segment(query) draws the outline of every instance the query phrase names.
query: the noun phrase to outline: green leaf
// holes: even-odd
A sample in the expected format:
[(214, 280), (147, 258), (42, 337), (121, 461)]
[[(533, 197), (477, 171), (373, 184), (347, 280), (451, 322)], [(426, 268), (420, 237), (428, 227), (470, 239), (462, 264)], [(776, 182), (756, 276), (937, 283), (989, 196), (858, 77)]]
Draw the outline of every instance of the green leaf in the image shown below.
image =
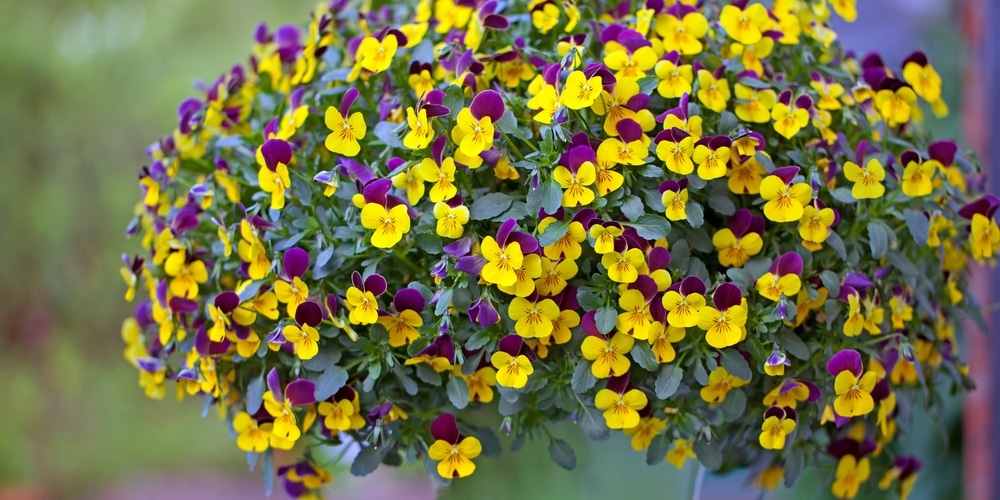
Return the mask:
[(450, 85), (445, 90), (445, 94), (441, 104), (450, 110), (450, 116), (453, 120), (457, 116), (458, 112), (465, 106), (465, 101), (464, 92), (462, 88), (456, 85)]
[(776, 168), (771, 158), (767, 156), (763, 151), (757, 151), (754, 156), (758, 162), (767, 172), (771, 172)]
[(843, 241), (839, 234), (835, 233), (837, 232), (830, 231), (826, 242), (837, 254), (840, 259), (847, 262), (847, 251)]
[(658, 366), (656, 356), (648, 343), (649, 342), (639, 341), (635, 342), (630, 354), (639, 366), (648, 371), (652, 372), (656, 370)]
[(832, 270), (825, 270), (820, 273), (820, 279), (822, 284), (828, 291), (829, 297), (834, 298), (839, 297), (840, 293), (840, 279)]
[(517, 120), (512, 111), (508, 109), (506, 109), (502, 117), (496, 122), (496, 126), (504, 133), (511, 133), (517, 131)]
[(745, 392), (741, 389), (737, 388), (732, 390), (727, 394), (725, 399), (720, 405), (720, 409), (724, 418), (730, 422), (738, 420), (742, 416), (746, 409), (747, 398)]
[(465, 348), (471, 351), (479, 349), (489, 343), (492, 339), (492, 337), (487, 330), (478, 330), (466, 341)]
[(362, 446), (360, 451), (351, 466), (350, 470), (352, 475), (359, 477), (367, 476), (376, 470), (382, 462), (382, 453), (373, 446)]
[(489, 220), (501, 214), (509, 208), (514, 199), (503, 193), (490, 193), (476, 199), (469, 208), (471, 220)]
[(425, 363), (414, 364), (417, 377), (423, 382), (435, 386), (440, 386), (442, 383), (440, 374), (428, 365)]
[(738, 119), (734, 113), (727, 111), (723, 111), (720, 116), (719, 123), (719, 133), (723, 135), (728, 133), (735, 129), (738, 123)]
[(704, 222), (704, 213), (703, 208), (698, 202), (688, 201), (685, 208), (685, 212), (687, 216), (687, 220), (692, 228), (700, 228)]
[(637, 222), (627, 224), (635, 229), (639, 237), (649, 240), (655, 240), (665, 238), (669, 233), (671, 228), (669, 222), (662, 216), (648, 214), (641, 216)]
[(869, 243), (872, 255), (876, 259), (882, 258), (888, 250), (889, 238), (884, 226), (875, 221), (870, 221), (867, 228), (869, 239)]
[(548, 225), (538, 238), (538, 244), (543, 247), (544, 247), (554, 244), (568, 232), (570, 225), (568, 221), (557, 221)]
[(927, 241), (929, 233), (929, 221), (925, 215), (921, 212), (913, 209), (907, 209), (902, 212), (910, 233), (918, 245), (924, 245)]
[(792, 331), (785, 329), (778, 334), (778, 340), (781, 346), (791, 355), (803, 360), (808, 360), (810, 356), (810, 351), (807, 345), (796, 335)]
[(449, 400), (455, 408), (460, 410), (465, 408), (469, 402), (469, 390), (466, 381), (460, 377), (456, 376), (452, 376), (446, 386), (447, 393)]
[(617, 314), (614, 308), (607, 306), (603, 306), (596, 311), (595, 318), (596, 325), (599, 331), (603, 334), (609, 334), (615, 327), (617, 320)]
[(665, 435), (658, 435), (653, 438), (647, 451), (646, 461), (647, 465), (654, 466), (664, 461), (669, 448), (669, 443)]
[(735, 213), (736, 208), (731, 198), (725, 194), (721, 193), (714, 193), (708, 197), (707, 202), (710, 208), (719, 215), (728, 216)]
[(637, 221), (644, 213), (644, 205), (639, 197), (631, 195), (624, 198), (621, 203), (621, 212), (631, 221)]
[(436, 316), (443, 316), (447, 311), (450, 305), (454, 293), (452, 289), (446, 289), (442, 290), (435, 304), (435, 308), (434, 312)]
[(574, 470), (577, 463), (577, 459), (573, 449), (567, 442), (560, 439), (553, 439), (550, 443), (548, 450), (550, 456), (555, 463), (567, 470)]
[(791, 150), (786, 153), (793, 163), (799, 166), (811, 165), (814, 162), (810, 162), (803, 153), (802, 151), (796, 150)]
[(657, 178), (661, 179), (664, 175), (663, 169), (651, 164), (647, 164), (637, 168), (636, 172), (639, 176), (650, 178)]
[(264, 375), (263, 372), (250, 383), (247, 388), (246, 411), (251, 415), (255, 415), (260, 408), (263, 401), (263, 395), (265, 391)]
[(584, 311), (595, 310), (603, 306), (604, 304), (604, 299), (599, 292), (591, 288), (585, 286), (579, 288), (577, 294), (577, 299), (580, 306)]
[(655, 75), (648, 75), (641, 78), (636, 81), (642, 94), (651, 95), (652, 93), (657, 87), (659, 83), (659, 78)]
[(500, 456), (502, 452), (502, 447), (498, 436), (488, 427), (474, 427), (470, 426), (473, 435), (474, 435), (480, 440), (482, 448), (482, 455), (489, 457), (496, 458)]
[(675, 394), (679, 387), (683, 377), (683, 371), (679, 365), (664, 366), (660, 371), (655, 382), (655, 394), (657, 398), (662, 400), (670, 397)]
[(693, 374), (696, 380), (700, 385), (704, 386), (708, 386), (708, 373), (705, 368), (703, 364), (700, 360), (696, 359), (693, 362)]
[(745, 76), (746, 77), (739, 78), (737, 82), (751, 88), (756, 89), (771, 89), (770, 85), (756, 78)]
[(784, 470), (784, 483), (786, 487), (790, 488), (796, 484), (804, 468), (805, 462), (805, 456), (801, 449), (793, 447), (786, 455)]
[[(417, 383), (403, 371), (402, 366), (404, 365), (396, 364), (393, 373), (400, 382), (404, 390), (408, 395), (413, 396), (417, 395), (419, 389)], [(321, 400), (318, 397), (317, 400)]]
[(582, 414), (579, 421), (582, 429), (589, 438), (594, 440), (601, 441), (608, 439), (610, 435), (610, 431), (601, 412), (592, 406), (584, 406), (581, 411)]
[(400, 148), (404, 147), (403, 143), (397, 134), (396, 131), (398, 124), (386, 121), (378, 123), (374, 128), (374, 133), (375, 137), (382, 141), (387, 147), (394, 148)]
[(579, 393), (584, 393), (593, 387), (597, 382), (596, 377), (592, 374), (591, 365), (593, 363), (582, 360), (576, 364), (571, 381), (571, 387), (574, 392)]
[(754, 281), (754, 277), (746, 269), (740, 268), (731, 268), (726, 271), (726, 276), (746, 294), (750, 289)]
[(261, 467), (266, 496), (270, 496), (273, 489), (274, 472), (273, 461), (273, 449), (268, 449), (263, 455)]
[(842, 203), (848, 204), (852, 204), (858, 201), (852, 196), (851, 188), (843, 187), (839, 187), (830, 191), (831, 196), (836, 200)]
[(721, 365), (732, 375), (743, 380), (750, 380), (752, 377), (752, 372), (749, 365), (743, 356), (739, 352), (734, 349), (725, 349), (721, 351)]
[(897, 268), (905, 277), (914, 278), (920, 276), (920, 272), (916, 265), (899, 250), (892, 249), (887, 252), (887, 261), (891, 266)]
[(745, 344), (746, 349), (750, 352), (751, 356), (757, 365), (759, 366), (763, 364), (769, 356), (770, 353), (766, 350), (759, 339), (755, 336), (748, 335)]
[(772, 259), (768, 257), (756, 256), (756, 257), (749, 259), (743, 268), (752, 276), (754, 280), (758, 279), (762, 276), (767, 273), (772, 263)]
[(537, 189), (529, 191), (526, 201), (528, 208), (530, 214), (536, 214), (541, 209), (550, 214), (554, 214), (558, 210), (562, 203), (563, 194), (560, 185), (554, 181), (550, 180), (539, 185)]
[(349, 377), (348, 372), (339, 366), (334, 365), (328, 367), (319, 378), (316, 382), (314, 396), (318, 402), (328, 399), (345, 385)]
[(706, 467), (714, 470), (722, 466), (723, 457), (719, 447), (718, 443), (714, 442), (710, 443), (703, 440), (699, 440), (694, 443), (692, 447), (699, 461)]
[(416, 245), (422, 250), (432, 255), (438, 255), (442, 253), (443, 245), (441, 238), (433, 232), (421, 232), (416, 235), (415, 240)]
[(687, 240), (681, 239), (672, 245), (670, 249), (671, 257), (671, 261), (668, 267), (678, 271), (686, 275), (690, 260), (690, 248)]

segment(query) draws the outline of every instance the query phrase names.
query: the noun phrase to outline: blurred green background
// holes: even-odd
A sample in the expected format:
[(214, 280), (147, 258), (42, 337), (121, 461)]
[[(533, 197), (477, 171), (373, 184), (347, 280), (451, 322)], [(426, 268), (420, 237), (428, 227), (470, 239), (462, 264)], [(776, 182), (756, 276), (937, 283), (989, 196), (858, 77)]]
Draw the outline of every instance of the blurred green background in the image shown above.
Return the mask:
[[(122, 251), (134, 252), (138, 245), (123, 238), (123, 231), (139, 195), (135, 173), (144, 161), (143, 148), (176, 126), (175, 105), (193, 93), (195, 79), (211, 80), (248, 55), (255, 25), (264, 19), (272, 26), (306, 21), (313, 0), (54, 0), (26, 2), (0, 0), (0, 75), (2, 120), (0, 138), (0, 263), (0, 318), (3, 322), (0, 373), (4, 402), (0, 415), (0, 498), (160, 498), (263, 498), (259, 475), (247, 473), (243, 455), (214, 416), (201, 419), (199, 401), (175, 402), (171, 386), (164, 402), (149, 401), (137, 386), (137, 373), (121, 359), (120, 323), (129, 312), (118, 270)], [(439, 493), (451, 498), (611, 498), (652, 494), (659, 498), (689, 498), (696, 465), (679, 472), (667, 464), (649, 468), (620, 435), (609, 443), (588, 444), (572, 425), (557, 430), (576, 447), (580, 467), (570, 474), (551, 464), (542, 441), (498, 460), (482, 459), (476, 476)], [(931, 124), (940, 134), (959, 136), (958, 96), (962, 59), (956, 22), (930, 22), (950, 14), (946, 2), (891, 2), (862, 2), (860, 23), (843, 28), (842, 39), (858, 49), (882, 47), (890, 65), (897, 65), (911, 47), (926, 47), (944, 79), (952, 117)], [(906, 439), (907, 445), (929, 459), (913, 498), (955, 498), (961, 490), (961, 436), (958, 400), (940, 417), (950, 441), (947, 448), (937, 424), (921, 418)], [(436, 492), (419, 467), (398, 473), (380, 471), (377, 479), (355, 480), (345, 471), (335, 474), (335, 497), (350, 498), (362, 492), (369, 498), (433, 497)], [(702, 498), (757, 498), (759, 492), (745, 488), (746, 476), (706, 477)], [(768, 498), (829, 497), (828, 478), (808, 474), (795, 492), (777, 491)], [(879, 30), (886, 39), (873, 38), (867, 26), (899, 12), (900, 33)], [(916, 3), (929, 8), (923, 17), (912, 13)]]

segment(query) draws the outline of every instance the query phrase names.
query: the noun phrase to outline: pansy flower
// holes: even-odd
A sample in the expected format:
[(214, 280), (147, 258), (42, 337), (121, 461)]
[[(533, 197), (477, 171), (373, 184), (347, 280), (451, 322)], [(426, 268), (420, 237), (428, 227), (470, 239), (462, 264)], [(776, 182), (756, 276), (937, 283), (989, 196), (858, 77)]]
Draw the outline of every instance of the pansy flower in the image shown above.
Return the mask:
[(352, 286), (347, 290), (345, 303), (349, 311), (349, 320), (351, 324), (362, 325), (368, 325), (376, 323), (379, 318), (379, 304), (376, 299), (386, 291), (387, 285), (385, 278), (378, 274), (373, 274), (363, 279), (359, 271), (354, 271), (351, 276)]
[(446, 478), (466, 477), (472, 474), (476, 467), (472, 460), (478, 457), (482, 451), (482, 445), (477, 438), (470, 436), (464, 436), (460, 433), (454, 414), (444, 413), (431, 424), (431, 435), (435, 440), (429, 448), (428, 453), (429, 458), (438, 462), (437, 471), (441, 477)]
[(721, 283), (713, 293), (713, 306), (704, 306), (697, 312), (697, 326), (706, 331), (705, 341), (711, 346), (717, 349), (721, 349), (732, 346), (742, 341), (746, 334), (746, 321), (748, 313), (746, 303), (738, 286), (732, 283)]
[[(764, 168), (754, 155), (743, 157), (736, 155), (731, 155), (731, 167), (727, 173), (727, 184), (731, 192), (735, 194), (757, 194), (761, 193), (764, 176), (768, 174), (767, 170)], [(766, 157), (770, 157), (764, 152), (759, 152)], [(736, 140), (734, 146), (740, 141)]]
[(697, 72), (699, 87), (697, 94), (699, 101), (707, 108), (718, 113), (724, 111), (731, 96), (728, 81), (722, 73), (714, 74), (706, 69), (699, 69)]
[(391, 248), (401, 240), (403, 236), (409, 232), (411, 225), (411, 220), (408, 208), (403, 201), (393, 196), (386, 196), (393, 182), (388, 179), (379, 179), (373, 181), (364, 187), (363, 197), (365, 202), (360, 215), (362, 226), (373, 231), (371, 238), (371, 244), (376, 247), (386, 249)]
[(590, 228), (588, 232), (589, 236), (593, 239), (593, 247), (595, 252), (602, 255), (609, 252), (614, 251), (616, 238), (620, 238), (623, 232), (620, 224), (613, 221), (596, 221)]
[(830, 228), (836, 225), (839, 221), (839, 214), (836, 210), (824, 206), (817, 198), (814, 203), (805, 205), (803, 209), (803, 214), (799, 222), (798, 232), (803, 241), (801, 245), (811, 251), (816, 251), (822, 248), (822, 244), (829, 238), (830, 232)]
[(360, 111), (350, 114), (350, 108), (359, 95), (359, 91), (354, 87), (347, 91), (342, 99), (339, 109), (333, 106), (328, 107), (325, 113), (325, 124), (331, 132), (326, 138), (325, 143), (326, 148), (332, 153), (350, 157), (356, 156), (360, 151), (360, 145), (359, 141), (365, 138), (367, 131), (367, 126), (363, 115)]
[(638, 269), (646, 264), (643, 253), (639, 248), (630, 248), (623, 252), (613, 251), (603, 254), (601, 261), (609, 276), (613, 281), (620, 283), (632, 283), (638, 278), (639, 274)]
[(454, 159), (450, 157), (443, 157), (444, 148), (448, 141), (446, 137), (440, 137), (435, 141), (432, 151), (433, 158), (424, 158), (419, 167), (419, 175), (424, 181), (432, 183), (429, 195), (430, 202), (440, 202), (452, 198), (457, 194), (458, 189), (455, 183), (455, 172), (456, 168)]
[(915, 151), (906, 151), (899, 156), (899, 164), (904, 166), (900, 186), (904, 194), (911, 197), (919, 197), (928, 195), (933, 191), (934, 185), (932, 180), (937, 169), (937, 162), (923, 161)]
[(973, 257), (979, 261), (986, 259), (992, 259), (1000, 249), (1000, 229), (993, 217), (1000, 204), (1000, 199), (992, 195), (986, 195), (981, 198), (964, 206), (958, 213), (962, 217), (971, 220), (971, 227), (969, 241), (969, 247)]
[(271, 267), (271, 261), (268, 257), (262, 239), (264, 232), (273, 225), (258, 216), (242, 219), (240, 225), (240, 234), (241, 238), (237, 246), (238, 253), (242, 261), (246, 263), (246, 275), (254, 280), (260, 280), (267, 275)]
[(425, 299), (418, 290), (411, 288), (405, 288), (396, 293), (392, 302), (394, 313), (379, 311), (378, 323), (385, 327), (389, 334), (389, 346), (398, 347), (409, 344), (419, 336), (417, 329), (424, 325), (421, 316), (425, 306)]
[(866, 456), (876, 449), (876, 445), (873, 440), (863, 437), (859, 440), (848, 437), (833, 440), (827, 447), (827, 452), (839, 461), (835, 474), (835, 478), (831, 488), (832, 492), (837, 498), (848, 499), (857, 496), (860, 486), (869, 479), (871, 472), (870, 459)]
[(763, 404), (783, 407), (787, 407), (792, 409), (796, 409), (799, 402), (814, 403), (820, 400), (823, 395), (817, 385), (811, 381), (799, 379), (788, 379), (783, 381), (777, 386), (772, 389), (763, 399)]
[(465, 381), (469, 391), (469, 402), (477, 402), (488, 403), (492, 401), (494, 397), (494, 392), (492, 388), (497, 384), (496, 378), (497, 372), (493, 367), (488, 366), (484, 366), (469, 375), (462, 374), (460, 366), (455, 368), (454, 373)]
[(693, 449), (694, 439), (676, 439), (673, 444), (673, 449), (667, 452), (666, 457), (667, 462), (675, 466), (678, 470), (682, 469), (687, 459), (696, 459), (697, 457)]
[(318, 352), (319, 334), (316, 328), (321, 322), (323, 317), (323, 312), (319, 305), (312, 301), (305, 301), (295, 309), (295, 325), (286, 325), (281, 332), (285, 340), (293, 345), (295, 353), (299, 359), (306, 360), (313, 358)]
[(852, 188), (852, 196), (857, 199), (873, 199), (881, 197), (885, 192), (885, 188), (882, 182), (885, 178), (885, 169), (877, 158), (871, 158), (863, 168), (859, 166), (864, 160), (864, 153), (867, 146), (867, 142), (863, 141), (858, 146), (857, 163), (847, 161), (843, 167), (846, 179), (855, 183)]
[[(643, 451), (649, 448), (653, 439), (665, 431), (666, 427), (666, 421), (662, 419), (650, 416), (641, 416), (641, 419), (638, 425), (630, 428), (626, 428), (622, 429), (624, 434), (631, 437), (630, 443), (634, 451)], [(643, 410), (649, 410), (648, 404)]]
[(893, 78), (884, 78), (880, 84), (874, 100), (875, 108), (890, 127), (894, 127), (909, 122), (913, 114), (919, 110), (916, 105), (916, 95), (913, 88), (903, 82)]
[(272, 433), (276, 436), (294, 442), (302, 435), (293, 408), (297, 406), (310, 405), (316, 402), (314, 395), (315, 389), (314, 382), (307, 380), (296, 380), (288, 384), (283, 391), (277, 368), (272, 368), (266, 378), (268, 390), (263, 394), (263, 405), (267, 413), (274, 418)]
[(596, 169), (593, 162), (596, 158), (590, 159), (595, 155), (590, 148), (580, 146), (572, 149), (569, 156), (571, 166), (567, 167), (560, 165), (556, 166), (552, 174), (553, 178), (564, 190), (562, 200), (562, 207), (573, 207), (590, 204), (595, 199), (595, 192), (589, 187), (596, 182)]
[(742, 0), (723, 7), (720, 14), (719, 22), (731, 38), (744, 45), (756, 43), (760, 40), (769, 20), (768, 13), (765, 7), (758, 3), (750, 3)]
[(678, 343), (686, 337), (686, 329), (667, 325), (660, 321), (654, 320), (651, 324), (647, 334), (651, 349), (656, 357), (658, 364), (669, 363), (673, 361), (676, 357), (676, 351), (673, 344)]
[(498, 341), (498, 350), (491, 355), (490, 362), (497, 371), (496, 376), (496, 383), (501, 386), (517, 389), (524, 387), (534, 370), (532, 363), (533, 354), (526, 346), (520, 335), (509, 335)]
[(802, 218), (804, 206), (812, 199), (813, 189), (806, 183), (793, 183), (793, 179), (798, 175), (800, 168), (796, 166), (789, 166), (773, 170), (760, 184), (760, 195), (766, 202), (763, 208), (765, 216), (770, 220), (777, 222), (788, 222), (797, 221)]
[(713, 406), (717, 405), (723, 402), (731, 389), (742, 387), (751, 381), (742, 379), (730, 374), (725, 368), (720, 365), (709, 374), (708, 385), (700, 389), (700, 396), (702, 400)]
[(521, 268), (524, 262), (525, 254), (534, 252), (537, 248), (537, 241), (531, 236), (519, 231), (515, 231), (516, 223), (515, 219), (511, 218), (504, 222), (498, 230), (496, 237), (486, 236), (481, 244), (482, 255), (486, 262), (481, 269), (481, 277), (488, 282), (504, 286), (512, 286), (518, 282), (517, 270)]
[(285, 191), (291, 186), (288, 169), (288, 165), (292, 159), (292, 146), (287, 142), (280, 139), (269, 139), (260, 147), (258, 161), (260, 165), (257, 178), (258, 184), (262, 191), (271, 195), (271, 209), (276, 210), (283, 209), (285, 202)]
[(470, 157), (476, 157), (483, 151), (493, 147), (494, 125), (503, 115), (505, 111), (505, 106), (502, 99), (498, 93), (492, 90), (485, 90), (477, 94), (468, 108), (462, 108), (457, 115), (456, 123), (451, 132), (452, 139), (459, 147), (459, 151), (464, 155)]
[(634, 338), (628, 334), (619, 332), (609, 338), (599, 332), (596, 326), (594, 311), (589, 311), (581, 318), (581, 325), (586, 336), (582, 342), (581, 349), (584, 358), (593, 362), (591, 366), (592, 374), (598, 378), (607, 378), (612, 375), (618, 376), (627, 372), (631, 364), (626, 354), (630, 352), (634, 344)]
[(309, 257), (305, 250), (294, 246), (286, 252), (283, 258), (283, 273), (281, 279), (276, 280), (274, 284), (274, 292), (278, 301), (287, 305), (287, 314), (294, 318), (296, 309), (301, 303), (305, 302), (309, 294), (309, 287), (301, 278), (309, 268), (310, 264)]
[[(621, 120), (630, 119), (638, 121), (639, 117), (638, 113), (630, 107), (632, 100), (640, 95), (640, 88), (635, 81), (626, 79), (619, 82), (604, 81), (605, 90), (601, 91), (598, 99), (592, 102), (591, 110), (597, 114), (605, 117), (603, 131), (610, 137), (618, 135), (617, 125)], [(619, 163), (638, 164), (642, 163), (634, 163), (637, 152), (634, 147), (629, 147), (630, 161), (619, 161)], [(609, 83), (613, 83), (613, 87), (608, 88)], [(601, 160), (602, 156), (599, 151), (598, 156)], [(646, 151), (641, 151), (643, 158)]]
[(318, 406), (318, 414), (323, 417), (323, 424), (326, 430), (332, 435), (344, 431), (363, 428), (366, 424), (365, 419), (360, 413), (359, 397), (357, 391), (349, 386), (345, 386), (340, 389), (328, 400), (320, 402)]
[(212, 326), (208, 328), (207, 332), (209, 337), (212, 342), (220, 342), (232, 328), (232, 322), (231, 313), (236, 310), (240, 303), (239, 296), (235, 293), (231, 291), (226, 291), (216, 296), (213, 303), (207, 306), (209, 319), (212, 319)]
[[(551, 260), (565, 259), (578, 260), (582, 254), (582, 242), (587, 239), (587, 233), (584, 226), (594, 217), (595, 213), (592, 209), (582, 209), (577, 212), (570, 221), (567, 232), (553, 243), (542, 248), (544, 255)], [(546, 217), (538, 223), (538, 231), (540, 235), (547, 231), (551, 225), (558, 221), (557, 217)], [(557, 212), (558, 219), (562, 218), (565, 212), (561, 210)]]
[(410, 149), (417, 150), (425, 148), (430, 144), (435, 135), (433, 127), (429, 120), (426, 109), (422, 108), (418, 111), (414, 111), (413, 107), (407, 107), (407, 123), (410, 130), (403, 139), (404, 146)]
[(656, 53), (646, 40), (635, 38), (627, 41), (638, 40), (646, 45), (633, 48), (633, 44), (629, 43), (621, 50), (606, 52), (603, 62), (610, 70), (614, 71), (619, 83), (625, 79), (637, 80), (646, 76), (646, 72), (654, 68), (658, 58)]
[(307, 461), (301, 461), (295, 464), (279, 467), (276, 472), (278, 476), (283, 478), (283, 486), (286, 494), (292, 499), (304, 498), (308, 500), (313, 497), (314, 492), (321, 489), (323, 485), (332, 482), (332, 475), (320, 466)]
[(795, 430), (797, 415), (794, 409), (787, 407), (771, 406), (764, 412), (764, 420), (761, 426), (762, 430), (759, 436), (759, 442), (762, 448), (773, 450), (781, 450), (785, 447), (787, 438)]
[(520, 337), (528, 338), (545, 337), (551, 334), (553, 329), (553, 322), (559, 318), (559, 308), (552, 299), (538, 297), (538, 294), (530, 294), (528, 298), (516, 297), (512, 299), (508, 309), (508, 315), (512, 321), (515, 321), (515, 330)]
[(657, 144), (656, 151), (657, 157), (664, 162), (668, 170), (680, 175), (688, 175), (694, 171), (694, 164), (692, 157), (694, 150), (694, 139), (686, 132), (676, 127), (659, 133), (654, 140)]
[[(770, 88), (760, 89), (737, 82), (734, 86), (734, 92), (736, 99), (734, 109), (735, 113), (740, 120), (750, 123), (768, 123), (771, 119), (771, 110), (777, 102), (777, 94)], [(752, 78), (758, 77), (754, 72), (750, 71), (743, 74)]]
[(464, 232), (464, 225), (468, 223), (470, 218), (470, 209), (462, 204), (463, 200), (461, 196), (457, 196), (445, 202), (439, 202), (435, 203), (433, 213), (436, 220), (436, 229), (435, 231), (438, 236), (455, 239), (461, 237)]
[(687, 220), (687, 203), (689, 196), (687, 187), (688, 181), (685, 177), (677, 181), (669, 180), (663, 181), (660, 185), (659, 190), (661, 194), (661, 202), (665, 208), (665, 214), (666, 218), (672, 221), (683, 220)]
[(778, 102), (774, 104), (771, 110), (771, 118), (774, 122), (774, 130), (787, 139), (791, 139), (809, 123), (809, 111), (813, 105), (812, 98), (806, 94), (802, 94), (792, 100), (792, 91), (787, 89), (778, 96)]
[(827, 364), (827, 371), (835, 378), (835, 391), (837, 396), (834, 402), (834, 409), (838, 415), (849, 417), (864, 415), (870, 413), (874, 408), (874, 401), (871, 394), (877, 381), (877, 374), (873, 371), (864, 373), (860, 355), (856, 350), (847, 349), (839, 352), (833, 356)]
[(662, 299), (662, 304), (665, 310), (668, 311), (667, 318), (669, 325), (679, 328), (686, 328), (696, 326), (699, 322), (700, 313), (706, 303), (704, 295), (706, 291), (705, 283), (698, 277), (690, 276), (668, 289)]
[(662, 39), (663, 45), (678, 51), (680, 55), (695, 55), (701, 53), (703, 49), (703, 44), (701, 40), (705, 37), (709, 26), (707, 19), (696, 9), (688, 5), (673, 4), (667, 12), (656, 16), (655, 21), (655, 31)]
[(899, 483), (897, 489), (901, 499), (905, 500), (911, 491), (916, 480), (918, 471), (922, 468), (922, 463), (916, 456), (898, 456), (894, 461), (892, 468), (888, 470), (879, 482), (879, 489), (886, 490), (896, 481)]
[(645, 408), (648, 404), (648, 398), (645, 393), (629, 381), (629, 375), (626, 373), (622, 375), (609, 378), (606, 384), (606, 388), (599, 390), (595, 397), (595, 405), (598, 410), (602, 410), (607, 426), (612, 429), (625, 429), (637, 426), (640, 421), (639, 411)]
[(752, 257), (760, 253), (763, 247), (763, 241), (761, 237), (764, 231), (764, 219), (759, 216), (753, 216), (748, 209), (742, 208), (737, 210), (726, 221), (726, 227), (718, 231), (713, 235), (712, 242), (717, 253), (720, 264), (727, 267), (741, 267)]
[(197, 298), (199, 293), (199, 285), (207, 282), (208, 276), (206, 265), (201, 259), (189, 258), (186, 250), (182, 249), (170, 254), (164, 264), (164, 271), (168, 277), (171, 277), (169, 284), (170, 293), (174, 296), (191, 299)]
[(655, 281), (648, 276), (643, 275), (638, 277), (636, 281), (627, 285), (627, 289), (621, 292), (618, 301), (618, 305), (623, 312), (617, 315), (616, 327), (619, 332), (626, 333), (640, 340), (646, 340), (653, 322), (651, 311), (651, 303), (656, 296), (657, 288)]
[(755, 288), (761, 295), (773, 301), (778, 302), (784, 298), (796, 296), (801, 289), (801, 275), (803, 271), (803, 264), (802, 257), (794, 252), (787, 252), (774, 260), (769, 271), (762, 276), (756, 281)]
[(682, 95), (691, 93), (694, 76), (691, 64), (683, 64), (677, 51), (672, 51), (656, 62), (655, 69), (655, 73), (659, 81), (657, 91), (661, 97), (667, 99), (680, 98)]
[(421, 351), (415, 356), (405, 361), (405, 365), (410, 365), (422, 363), (426, 363), (438, 373), (450, 370), (454, 367), (455, 359), (455, 350), (454, 343), (450, 335), (440, 335), (434, 339), (432, 343)]
[(697, 174), (701, 179), (708, 180), (725, 177), (730, 159), (732, 140), (727, 136), (718, 136), (699, 140), (695, 146), (691, 158), (697, 166)]

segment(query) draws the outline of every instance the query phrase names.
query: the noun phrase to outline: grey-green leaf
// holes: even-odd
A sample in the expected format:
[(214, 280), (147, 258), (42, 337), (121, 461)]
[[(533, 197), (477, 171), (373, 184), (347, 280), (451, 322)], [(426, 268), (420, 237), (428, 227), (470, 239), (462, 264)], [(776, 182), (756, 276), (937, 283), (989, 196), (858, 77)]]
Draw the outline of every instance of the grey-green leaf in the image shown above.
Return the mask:
[(744, 380), (750, 380), (752, 377), (752, 372), (748, 363), (744, 357), (736, 349), (724, 349), (721, 353), (721, 363), (724, 369), (732, 375)]
[(666, 399), (672, 396), (678, 389), (683, 377), (683, 371), (679, 365), (664, 366), (660, 371), (655, 382), (655, 394), (658, 399)]
[(452, 376), (448, 383), (446, 388), (449, 399), (453, 406), (460, 410), (465, 408), (469, 402), (469, 390), (466, 381), (460, 377), (456, 376)]
[(560, 439), (553, 439), (548, 447), (549, 455), (555, 463), (567, 470), (571, 470), (575, 469), (577, 462), (575, 452), (567, 442)]
[(513, 198), (503, 193), (490, 193), (476, 199), (469, 208), (471, 220), (488, 220), (501, 214), (508, 209), (511, 205)]

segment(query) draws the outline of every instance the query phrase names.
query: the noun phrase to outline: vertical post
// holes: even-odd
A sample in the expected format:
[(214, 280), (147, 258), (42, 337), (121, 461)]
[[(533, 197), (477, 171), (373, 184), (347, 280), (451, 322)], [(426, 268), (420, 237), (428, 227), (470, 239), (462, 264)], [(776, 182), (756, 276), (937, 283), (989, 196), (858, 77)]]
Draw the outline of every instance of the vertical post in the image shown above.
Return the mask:
[[(994, 0), (961, 0), (962, 27), (966, 37), (967, 56), (962, 107), (966, 145), (978, 153), (990, 176), (989, 190), (994, 193), (1000, 192), (1000, 170), (991, 169), (993, 159), (1000, 159), (1000, 142), (991, 139), (992, 133), (1000, 128), (1000, 100), (990, 90), (1000, 83), (1000, 40), (988, 34), (1000, 17), (1000, 8)], [(1000, 414), (1000, 398), (995, 396), (993, 388), (1000, 387), (1000, 370), (994, 369), (995, 360), (1000, 359), (1000, 342), (990, 339), (987, 332), (982, 332), (970, 321), (966, 321), (963, 353), (967, 356), (970, 366), (970, 374), (978, 387), (964, 400), (963, 423), (964, 447), (963, 454), (965, 497), (970, 500), (990, 500), (998, 489), (994, 478), (1000, 477), (1000, 448), (994, 447), (995, 437), (1000, 435), (1000, 424), (993, 417)], [(1000, 316), (990, 312), (994, 285), (1000, 277), (1000, 273), (970, 262), (972, 269), (971, 288), (983, 305), (985, 317), (990, 328), (1000, 320)]]

